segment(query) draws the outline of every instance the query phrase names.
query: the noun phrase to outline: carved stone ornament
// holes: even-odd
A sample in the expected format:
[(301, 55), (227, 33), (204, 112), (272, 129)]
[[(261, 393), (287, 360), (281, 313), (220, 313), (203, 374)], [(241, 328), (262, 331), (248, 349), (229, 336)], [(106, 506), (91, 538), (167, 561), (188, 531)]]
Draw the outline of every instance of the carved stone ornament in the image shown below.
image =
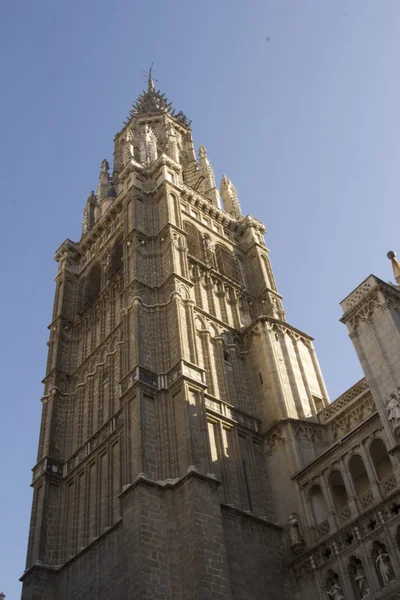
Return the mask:
[(275, 429), (271, 433), (267, 435), (265, 442), (266, 442), (265, 447), (265, 451), (267, 456), (271, 456), (274, 450), (277, 445), (286, 443), (286, 439), (282, 434), (280, 429)]

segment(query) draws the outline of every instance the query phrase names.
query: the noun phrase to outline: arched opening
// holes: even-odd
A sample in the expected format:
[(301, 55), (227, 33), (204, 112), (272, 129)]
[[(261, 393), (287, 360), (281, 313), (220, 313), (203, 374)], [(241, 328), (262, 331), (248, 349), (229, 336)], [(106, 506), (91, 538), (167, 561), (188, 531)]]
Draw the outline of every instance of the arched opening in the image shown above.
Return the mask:
[(84, 299), (83, 308), (85, 309), (93, 304), (100, 292), (101, 288), (101, 268), (99, 262), (93, 266), (87, 278), (85, 286)]
[(348, 503), (348, 497), (341, 472), (338, 470), (333, 470), (329, 477), (329, 484), (331, 493), (335, 508), (338, 511), (344, 506)]
[(321, 487), (318, 485), (313, 485), (310, 491), (310, 500), (314, 522), (316, 526), (321, 523), (327, 519), (328, 514), (328, 510), (327, 506)]
[(243, 280), (241, 271), (239, 265), (233, 252), (229, 250), (224, 246), (218, 243), (215, 248), (218, 270), (223, 274), (243, 286)]
[(122, 270), (123, 264), (123, 247), (120, 239), (113, 248), (111, 256), (110, 275), (110, 280), (118, 273)]
[(392, 464), (384, 443), (382, 439), (376, 438), (371, 444), (369, 450), (370, 454), (375, 470), (378, 480), (381, 480), (389, 476), (393, 472)]
[(184, 222), (183, 227), (186, 234), (186, 239), (189, 253), (193, 255), (193, 256), (202, 260), (204, 259), (204, 255), (202, 243), (201, 243), (198, 229), (195, 226), (188, 222)]
[(358, 496), (362, 494), (368, 490), (370, 483), (363, 461), (360, 455), (356, 454), (357, 455), (352, 456), (348, 464), (349, 471), (352, 479), (356, 494)]

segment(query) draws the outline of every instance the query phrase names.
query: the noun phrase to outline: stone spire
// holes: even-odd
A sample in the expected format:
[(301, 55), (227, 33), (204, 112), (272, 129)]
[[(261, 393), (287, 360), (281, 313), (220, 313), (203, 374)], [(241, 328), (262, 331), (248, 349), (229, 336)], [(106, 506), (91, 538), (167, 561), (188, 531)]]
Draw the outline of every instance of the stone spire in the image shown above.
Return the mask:
[(225, 211), (234, 217), (238, 219), (242, 217), (242, 215), (237, 193), (236, 189), (233, 185), (230, 179), (225, 175), (223, 175), (221, 182), (220, 190), (223, 201)]
[(396, 281), (399, 286), (400, 284), (400, 264), (397, 260), (396, 257), (396, 253), (393, 251), (389, 251), (387, 254), (388, 259), (391, 260), (394, 276)]
[(107, 197), (109, 186), (110, 177), (109, 174), (109, 163), (105, 158), (101, 163), (101, 167), (97, 189), (97, 197), (100, 204)]
[(94, 225), (100, 216), (100, 209), (97, 198), (93, 190), (87, 200), (84, 211), (83, 215), (82, 226), (82, 235), (85, 235)]
[(205, 146), (200, 146), (199, 150), (200, 168), (200, 173), (203, 178), (202, 186), (204, 191), (204, 195), (209, 198), (214, 205), (219, 206), (219, 193), (216, 187), (214, 172), (210, 162), (207, 156), (207, 152)]
[(154, 82), (152, 78), (152, 72), (154, 64), (153, 62), (152, 65), (150, 67), (148, 75), (148, 92), (149, 94), (153, 93), (155, 89)]

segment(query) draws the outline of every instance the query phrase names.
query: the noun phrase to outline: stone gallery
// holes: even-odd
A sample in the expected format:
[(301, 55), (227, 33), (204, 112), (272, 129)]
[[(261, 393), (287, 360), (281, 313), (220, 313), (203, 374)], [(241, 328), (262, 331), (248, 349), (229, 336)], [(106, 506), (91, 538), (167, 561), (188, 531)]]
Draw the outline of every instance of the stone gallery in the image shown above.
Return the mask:
[(138, 98), (120, 132), (115, 135), (113, 171), (103, 159), (96, 192), (91, 192), (84, 209), (80, 242), (66, 240), (57, 251), (58, 273), (50, 337), (37, 465), (33, 468), (33, 504), (26, 569), (23, 575), (22, 600), (347, 600), (400, 599), (400, 265), (390, 252), (396, 283), (387, 283), (371, 274), (341, 302), (345, 323), (365, 376), (331, 404), (310, 336), (286, 322), (282, 299), (277, 289), (264, 238), (265, 226), (254, 217), (244, 216), (234, 184), (224, 175), (219, 189), (204, 145), (195, 151), (190, 121), (155, 88), (150, 72), (147, 90)]

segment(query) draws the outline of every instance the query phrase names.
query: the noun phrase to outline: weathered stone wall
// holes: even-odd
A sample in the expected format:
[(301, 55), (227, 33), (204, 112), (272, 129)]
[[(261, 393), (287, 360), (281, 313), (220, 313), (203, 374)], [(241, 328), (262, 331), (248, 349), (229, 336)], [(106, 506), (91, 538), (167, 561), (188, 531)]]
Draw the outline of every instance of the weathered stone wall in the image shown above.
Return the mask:
[(282, 530), (270, 524), (236, 511), (227, 507), (222, 507), (225, 547), (227, 552), (231, 587), (232, 600), (251, 600), (255, 599), (274, 600), (286, 598), (291, 598), (291, 593), (285, 561)]

